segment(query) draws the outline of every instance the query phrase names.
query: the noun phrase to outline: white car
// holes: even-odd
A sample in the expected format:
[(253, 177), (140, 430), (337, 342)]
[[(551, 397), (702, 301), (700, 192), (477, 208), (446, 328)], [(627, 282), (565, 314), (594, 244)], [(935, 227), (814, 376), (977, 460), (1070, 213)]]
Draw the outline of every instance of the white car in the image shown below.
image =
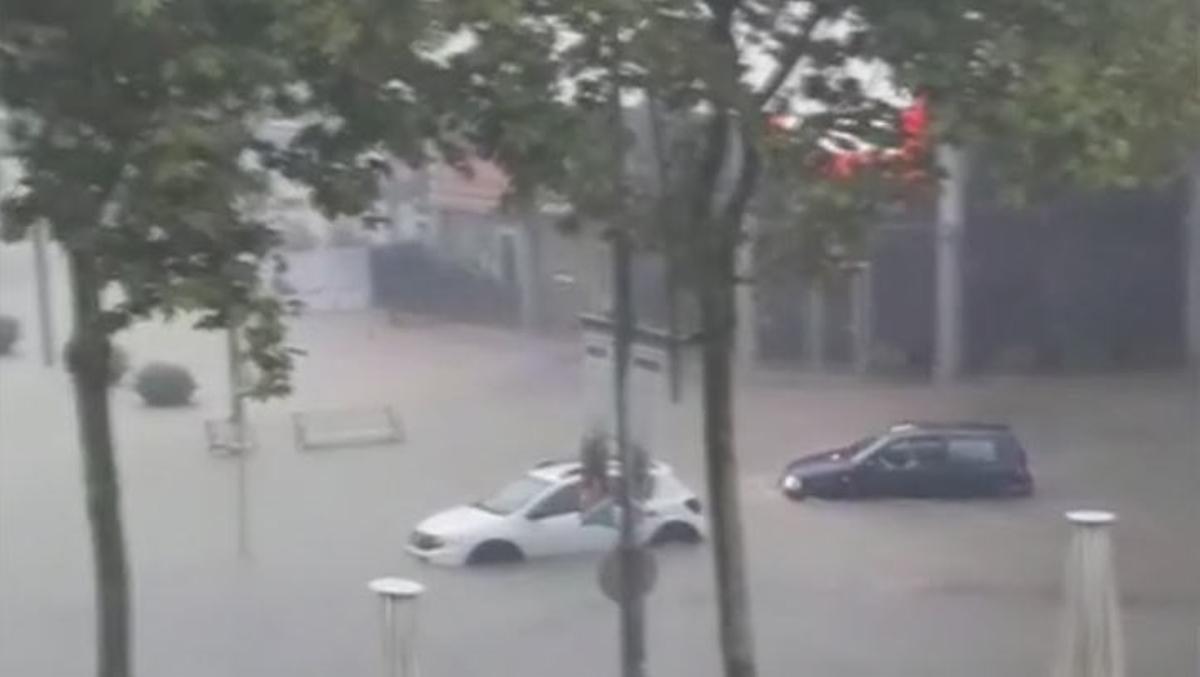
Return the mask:
[[(408, 543), (407, 551), (425, 561), (445, 565), (479, 564), (518, 560), (530, 557), (605, 550), (616, 546), (618, 531), (610, 525), (583, 523), (580, 498), (581, 463), (565, 461), (542, 463), (486, 500), (437, 513), (418, 524)], [(649, 499), (644, 502), (638, 537), (645, 545), (672, 542), (695, 543), (702, 539), (706, 531), (699, 499), (677, 479), (668, 466), (654, 461), (649, 472), (653, 487)]]

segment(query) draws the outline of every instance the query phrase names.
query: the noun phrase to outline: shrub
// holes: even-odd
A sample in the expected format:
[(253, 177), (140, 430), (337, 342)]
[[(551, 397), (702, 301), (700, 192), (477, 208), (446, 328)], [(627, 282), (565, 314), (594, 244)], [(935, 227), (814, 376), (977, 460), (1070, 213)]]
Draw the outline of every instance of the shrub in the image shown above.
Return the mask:
[(157, 362), (148, 364), (139, 371), (136, 378), (135, 388), (146, 404), (153, 407), (177, 407), (189, 404), (197, 385), (190, 373), (184, 367), (174, 364)]
[(0, 355), (8, 354), (19, 339), (20, 335), (20, 326), (19, 322), (16, 318), (5, 315), (0, 315)]

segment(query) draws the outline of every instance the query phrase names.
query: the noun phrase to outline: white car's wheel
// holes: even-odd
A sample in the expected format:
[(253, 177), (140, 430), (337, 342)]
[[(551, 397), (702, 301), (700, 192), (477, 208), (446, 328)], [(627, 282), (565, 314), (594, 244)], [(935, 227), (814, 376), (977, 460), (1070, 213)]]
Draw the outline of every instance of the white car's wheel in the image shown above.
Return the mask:
[(655, 532), (651, 540), (652, 545), (661, 545), (673, 543), (692, 544), (701, 542), (701, 536), (698, 530), (685, 522), (674, 521), (666, 523)]
[(467, 565), (481, 565), (517, 562), (524, 559), (524, 555), (518, 546), (508, 541), (494, 540), (485, 542), (475, 547), (467, 557)]

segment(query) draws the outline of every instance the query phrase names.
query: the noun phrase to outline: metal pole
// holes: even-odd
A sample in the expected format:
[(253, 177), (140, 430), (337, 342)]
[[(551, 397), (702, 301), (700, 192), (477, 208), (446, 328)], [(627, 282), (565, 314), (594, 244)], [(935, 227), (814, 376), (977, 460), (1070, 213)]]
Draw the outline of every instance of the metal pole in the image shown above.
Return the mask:
[(826, 308), (827, 300), (825, 284), (821, 278), (815, 276), (808, 281), (804, 299), (806, 305), (804, 317), (804, 349), (807, 366), (814, 371), (821, 371), (825, 369), (826, 363), (826, 353), (827, 317)]
[(33, 225), (32, 232), (37, 304), (40, 334), (40, 342), (43, 361), (46, 366), (53, 366), (55, 362), (55, 332), (51, 299), (51, 292), (49, 274), (47, 232), (48, 224), (43, 222)]
[(943, 145), (939, 150), (939, 160), (945, 175), (941, 188), (935, 242), (936, 278), (935, 341), (933, 373), (935, 382), (944, 384), (953, 382), (961, 374), (963, 357), (963, 289), (962, 252), (965, 221), (965, 195), (967, 160), (961, 149)]
[(851, 282), (853, 291), (854, 338), (855, 367), (858, 374), (865, 374), (870, 371), (873, 345), (873, 289), (872, 270), (869, 262), (862, 262), (852, 270)]
[(1183, 316), (1186, 328), (1187, 358), (1194, 373), (1200, 373), (1200, 152), (1191, 161), (1189, 181), (1190, 205), (1184, 224), (1185, 246), (1183, 250), (1183, 269), (1187, 271), (1185, 287)]
[(631, 489), (637, 465), (633, 461), (635, 452), (630, 443), (629, 418), (627, 391), (634, 323), (632, 283), (632, 244), (625, 220), (625, 181), (624, 128), (620, 69), (621, 41), (615, 26), (611, 36), (613, 51), (609, 72), (612, 82), (609, 100), (613, 137), (611, 141), (616, 147), (611, 168), (614, 191), (611, 229), (613, 269), (614, 401), (614, 426), (621, 471), (617, 500), (621, 520), (619, 525), (620, 581), (620, 624), (622, 671), (623, 677), (643, 677), (645, 660), (644, 607), (641, 587), (634, 577), (640, 575), (641, 560), (637, 540), (637, 518)]
[(227, 352), (230, 394), (230, 410), (229, 418), (235, 437), (235, 441), (240, 447), (245, 441), (243, 427), (245, 418), (242, 376), (242, 363), (243, 359), (238, 331), (238, 325), (231, 319), (231, 324), (227, 331)]
[(644, 604), (641, 587), (635, 577), (641, 575), (637, 536), (638, 513), (634, 504), (632, 488), (638, 464), (634, 460), (635, 450), (630, 442), (628, 396), (628, 381), (634, 321), (631, 276), (631, 253), (628, 235), (618, 227), (612, 235), (614, 294), (614, 424), (621, 471), (617, 500), (621, 519), (619, 524), (621, 645), (622, 653), (622, 673), (624, 677), (641, 677), (644, 673), (645, 650), (644, 635)]
[(236, 464), (236, 500), (238, 552), (241, 557), (249, 557), (250, 553), (248, 526), (248, 493), (246, 471), (246, 458), (248, 450), (247, 437), (245, 433), (245, 408), (242, 377), (242, 356), (237, 324), (231, 315), (227, 336), (230, 400), (229, 424), (233, 437), (233, 448)]

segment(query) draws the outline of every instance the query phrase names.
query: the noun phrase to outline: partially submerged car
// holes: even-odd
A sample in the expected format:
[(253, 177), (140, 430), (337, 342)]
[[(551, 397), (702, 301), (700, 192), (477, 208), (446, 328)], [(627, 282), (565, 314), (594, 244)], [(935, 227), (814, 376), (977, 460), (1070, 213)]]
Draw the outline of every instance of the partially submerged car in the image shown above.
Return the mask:
[[(440, 512), (421, 522), (410, 535), (407, 551), (422, 560), (445, 565), (479, 564), (520, 560), (529, 557), (607, 550), (615, 546), (618, 534), (611, 524), (585, 518), (581, 499), (582, 465), (576, 461), (550, 461), (537, 466), (487, 499)], [(676, 478), (669, 466), (653, 461), (649, 467), (648, 497), (642, 504), (639, 538), (643, 543), (656, 544), (672, 542), (695, 543), (702, 539), (706, 531), (699, 498)]]
[(786, 467), (779, 481), (781, 492), (793, 499), (805, 498), (1030, 496), (1033, 492), (1034, 483), (1025, 451), (1008, 425), (987, 423), (901, 423), (879, 435), (867, 437), (845, 447), (799, 458)]

